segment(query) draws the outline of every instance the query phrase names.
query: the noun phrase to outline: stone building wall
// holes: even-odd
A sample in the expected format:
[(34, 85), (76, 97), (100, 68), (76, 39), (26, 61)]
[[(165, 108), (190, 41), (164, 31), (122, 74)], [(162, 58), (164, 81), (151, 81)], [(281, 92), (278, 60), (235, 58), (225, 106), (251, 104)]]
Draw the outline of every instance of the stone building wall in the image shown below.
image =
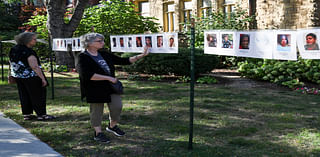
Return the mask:
[[(255, 11), (256, 19), (256, 29), (294, 29), (316, 27), (320, 27), (320, 0), (256, 0), (256, 13)], [(179, 31), (181, 18), (182, 18), (181, 11), (180, 12), (182, 1), (176, 0), (149, 0), (150, 4), (150, 15), (155, 17), (159, 19), (157, 22), (162, 26), (164, 25), (164, 4), (169, 3), (175, 4), (175, 22), (174, 20), (175, 31)], [(215, 11), (223, 10), (225, 0), (209, 0), (212, 5), (212, 10)], [(201, 5), (199, 0), (192, 0), (193, 5), (193, 9), (192, 13), (195, 15), (199, 15)], [(250, 12), (249, 0), (238, 0), (238, 3), (241, 8), (246, 10)]]
[(256, 16), (257, 26), (258, 29), (291, 29), (306, 28), (310, 27), (315, 26), (312, 19), (315, 13), (315, 2), (312, 0), (274, 0), (270, 1), (262, 0), (257, 0)]

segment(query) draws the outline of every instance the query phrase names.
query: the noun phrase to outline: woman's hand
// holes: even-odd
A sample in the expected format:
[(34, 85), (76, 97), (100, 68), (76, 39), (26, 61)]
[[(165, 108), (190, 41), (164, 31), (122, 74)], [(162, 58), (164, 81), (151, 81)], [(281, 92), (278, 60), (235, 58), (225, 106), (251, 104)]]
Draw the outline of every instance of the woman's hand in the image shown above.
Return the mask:
[(115, 84), (118, 80), (117, 78), (111, 77), (110, 77), (109, 81)]
[(142, 58), (145, 56), (147, 56), (149, 53), (149, 47), (145, 46), (144, 49), (143, 53), (135, 56), (133, 56), (129, 58), (131, 64), (132, 63), (133, 63)]
[(42, 81), (42, 87), (46, 87), (48, 84), (48, 83), (45, 79), (41, 79)]

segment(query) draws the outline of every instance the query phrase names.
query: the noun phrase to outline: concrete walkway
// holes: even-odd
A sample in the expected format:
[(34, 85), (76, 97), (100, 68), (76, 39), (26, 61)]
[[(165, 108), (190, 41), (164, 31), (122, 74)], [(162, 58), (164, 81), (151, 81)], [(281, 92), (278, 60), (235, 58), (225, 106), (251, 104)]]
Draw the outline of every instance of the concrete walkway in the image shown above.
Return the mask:
[(4, 117), (3, 113), (0, 112), (0, 157), (62, 157), (62, 155), (53, 150), (53, 149), (46, 144), (40, 141), (40, 140), (25, 129), (10, 119)]

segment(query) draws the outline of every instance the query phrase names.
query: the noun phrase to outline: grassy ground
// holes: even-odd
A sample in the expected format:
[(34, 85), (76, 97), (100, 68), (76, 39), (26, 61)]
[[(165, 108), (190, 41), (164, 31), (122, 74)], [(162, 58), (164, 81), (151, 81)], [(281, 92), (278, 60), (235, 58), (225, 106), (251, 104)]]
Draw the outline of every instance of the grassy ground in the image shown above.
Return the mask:
[[(43, 141), (65, 156), (125, 156), (136, 157), (140, 156), (155, 157), (175, 157), (179, 156), (212, 157), (299, 157), (320, 156), (320, 109), (319, 105), (320, 97), (313, 95), (306, 95), (283, 89), (262, 87), (256, 88), (230, 88), (220, 85), (195, 85), (194, 134), (193, 152), (188, 150), (189, 126), (189, 84), (164, 82), (122, 80), (126, 88), (123, 97), (124, 106), (120, 126), (128, 134), (124, 137), (116, 137), (107, 133), (112, 140), (111, 144), (100, 144), (93, 141), (93, 131), (89, 123), (89, 111), (88, 104), (80, 101), (79, 82), (76, 74), (68, 73), (63, 75), (55, 74), (55, 100), (51, 99), (51, 88), (48, 89), (48, 113), (58, 116), (58, 120), (45, 122), (37, 121), (23, 121), (20, 109), (18, 95), (15, 85), (0, 84), (0, 110), (12, 119), (27, 129)], [(104, 119), (108, 117), (108, 111), (106, 107)], [(104, 128), (108, 122), (104, 120), (103, 124)]]

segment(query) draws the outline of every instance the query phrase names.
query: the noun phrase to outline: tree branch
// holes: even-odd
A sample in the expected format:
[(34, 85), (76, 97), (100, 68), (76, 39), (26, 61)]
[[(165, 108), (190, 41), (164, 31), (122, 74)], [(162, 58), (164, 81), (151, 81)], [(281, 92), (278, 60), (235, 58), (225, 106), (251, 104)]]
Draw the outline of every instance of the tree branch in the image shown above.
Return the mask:
[[(63, 28), (67, 30), (67, 32), (71, 32), (73, 33), (79, 25), (84, 13), (85, 7), (87, 6), (88, 2), (88, 0), (78, 0), (75, 6), (75, 10), (73, 14), (69, 23), (65, 25), (67, 26)], [(71, 35), (72, 37), (72, 34)]]

